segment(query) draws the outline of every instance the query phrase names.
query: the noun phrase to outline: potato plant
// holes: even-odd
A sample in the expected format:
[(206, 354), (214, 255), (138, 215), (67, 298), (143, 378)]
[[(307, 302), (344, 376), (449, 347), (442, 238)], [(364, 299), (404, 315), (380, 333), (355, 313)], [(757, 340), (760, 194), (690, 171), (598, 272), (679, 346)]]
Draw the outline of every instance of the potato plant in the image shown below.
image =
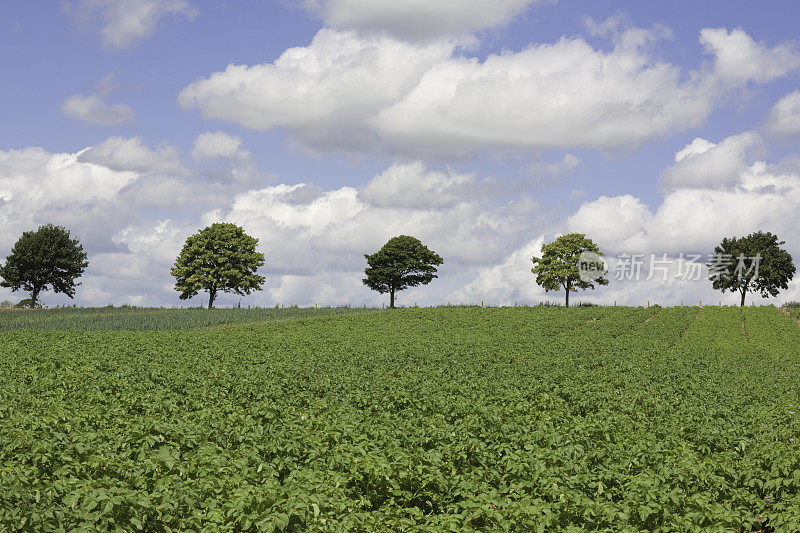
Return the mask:
[(153, 331), (8, 331), (0, 334), (0, 528), (7, 530), (278, 531), (691, 531), (800, 530), (800, 391), (800, 330), (775, 308), (593, 308), (445, 308), (342, 314), (185, 330)]

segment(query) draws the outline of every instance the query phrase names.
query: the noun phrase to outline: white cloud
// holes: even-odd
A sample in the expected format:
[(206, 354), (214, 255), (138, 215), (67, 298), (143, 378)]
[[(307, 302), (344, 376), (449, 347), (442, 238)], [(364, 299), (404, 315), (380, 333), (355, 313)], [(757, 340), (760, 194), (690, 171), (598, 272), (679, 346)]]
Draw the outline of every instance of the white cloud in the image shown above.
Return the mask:
[(96, 95), (73, 95), (66, 98), (62, 105), (62, 110), (67, 116), (92, 124), (111, 126), (120, 125), (131, 121), (136, 117), (130, 107), (121, 103), (112, 105), (107, 103)]
[(191, 154), (194, 159), (199, 160), (210, 160), (222, 158), (241, 158), (249, 156), (249, 152), (240, 149), (242, 142), (241, 138), (224, 132), (219, 131), (215, 132), (207, 132), (199, 135), (195, 140)]
[(765, 128), (771, 133), (778, 136), (788, 136), (800, 134), (800, 90), (795, 90), (782, 98), (774, 105), (769, 114), (766, 121)]
[(639, 250), (644, 244), (645, 236), (642, 228), (649, 228), (653, 217), (648, 207), (637, 198), (630, 195), (624, 195), (615, 197), (602, 196), (596, 200), (584, 204), (572, 215), (566, 220), (565, 225), (568, 232), (578, 232), (586, 234), (591, 238), (602, 239), (602, 243), (613, 242), (617, 246), (616, 250)]
[(110, 246), (109, 237), (100, 235), (109, 225), (109, 221), (118, 217), (129, 216), (131, 209), (125, 205), (113, 210), (110, 205), (121, 191), (139, 178), (135, 172), (114, 170), (106, 167), (80, 161), (80, 152), (71, 154), (63, 153), (51, 153), (39, 148), (27, 148), (23, 150), (0, 151), (0, 224), (4, 229), (0, 239), (0, 249), (8, 250), (21, 233), (48, 222), (67, 225), (82, 235), (94, 235), (98, 237), (98, 246)]
[[(273, 63), (245, 67), (234, 65), (186, 87), (178, 97), (183, 107), (199, 109), (207, 117), (232, 121), (253, 129), (287, 128), (308, 147), (318, 150), (374, 151), (437, 156), (467, 154), (489, 149), (560, 147), (583, 147), (601, 149), (632, 149), (651, 138), (701, 124), (726, 95), (744, 85), (769, 81), (797, 67), (799, 57), (789, 45), (767, 46), (754, 41), (742, 31), (704, 30), (700, 37), (706, 51), (714, 56), (712, 66), (688, 72), (651, 54), (649, 44), (665, 36), (663, 28), (610, 30), (615, 46), (610, 52), (597, 49), (581, 38), (563, 38), (552, 44), (532, 45), (520, 51), (491, 55), (484, 60), (457, 56), (452, 42), (438, 41), (423, 46), (385, 37), (323, 28), (309, 46), (289, 49)], [(737, 64), (738, 53), (744, 54), (746, 63)]]
[[(242, 187), (235, 179), (221, 184), (199, 170), (188, 167), (174, 148), (166, 144), (153, 148), (147, 146), (138, 138), (113, 137), (97, 145), (74, 153), (52, 153), (40, 148), (0, 151), (0, 224), (5, 229), (0, 238), (0, 258), (5, 256), (21, 233), (47, 223), (63, 224), (82, 242), (89, 255), (90, 266), (82, 278), (76, 301), (85, 305), (140, 302), (148, 305), (177, 304), (168, 270), (185, 238), (199, 228), (201, 210), (227, 205)], [(171, 216), (182, 215), (184, 220), (160, 219), (149, 208), (169, 209)], [(52, 303), (67, 303), (67, 297), (48, 294), (45, 299)], [(16, 299), (23, 297), (3, 290), (0, 297)], [(239, 167), (232, 166), (227, 172), (234, 173)]]
[[(420, 164), (396, 165), (375, 176), (377, 187), (371, 195), (350, 187), (325, 189), (313, 184), (280, 184), (252, 189), (221, 186), (187, 164), (169, 144), (154, 148), (143, 143), (141, 139), (115, 137), (74, 154), (54, 154), (38, 148), (0, 153), (0, 222), (6, 230), (0, 241), (0, 256), (6, 253), (21, 232), (50, 221), (67, 226), (81, 240), (89, 254), (89, 266), (75, 302), (85, 305), (132, 302), (147, 305), (179, 305), (169, 270), (185, 239), (209, 223), (225, 220), (241, 224), (248, 233), (260, 239), (260, 247), (268, 256), (263, 271), (269, 279), (264, 291), (247, 298), (246, 304), (380, 304), (382, 298), (361, 285), (365, 253), (376, 250), (391, 237), (402, 234), (414, 234), (446, 259), (441, 278), (428, 287), (401, 294), (401, 302), (441, 302), (480, 268), (510, 252), (521, 241), (537, 205), (528, 199), (509, 201), (493, 195), (462, 195), (461, 187), (483, 186), (484, 181), (447, 171), (433, 171)], [(389, 200), (379, 185), (385, 178), (391, 189), (395, 179), (441, 196), (436, 201), (410, 195), (395, 203)], [(45, 299), (52, 304), (67, 302), (64, 297), (48, 294)], [(222, 305), (238, 302), (233, 296), (220, 300)]]
[(92, 95), (80, 95), (76, 94), (68, 97), (62, 104), (62, 112), (68, 116), (90, 124), (113, 126), (124, 124), (133, 121), (135, 117), (134, 113), (126, 104), (111, 104), (105, 101), (114, 92), (114, 73), (109, 73), (97, 85)]
[(559, 300), (559, 294), (548, 294), (537, 284), (531, 270), (533, 266), (531, 258), (541, 255), (541, 249), (546, 237), (540, 236), (519, 249), (515, 250), (499, 264), (481, 269), (475, 279), (452, 293), (450, 299), (457, 304), (474, 304), (482, 300), (488, 305), (509, 305), (513, 303), (529, 304), (552, 299)]
[(121, 170), (127, 170), (146, 173), (151, 172), (183, 174), (186, 170), (176, 149), (165, 143), (154, 150), (146, 146), (140, 137), (125, 138), (121, 137), (111, 137), (105, 141), (94, 146), (81, 153), (80, 160), (86, 162), (105, 166), (112, 169)]
[[(800, 256), (800, 240), (795, 238), (799, 218), (796, 208), (800, 203), (800, 159), (792, 157), (775, 164), (762, 161), (744, 162), (743, 155), (749, 152), (758, 139), (752, 132), (726, 138), (718, 143), (697, 139), (675, 154), (676, 165), (669, 170), (678, 169), (661, 203), (652, 209), (633, 195), (610, 197), (604, 196), (583, 204), (572, 215), (544, 230), (546, 234), (538, 237), (510, 254), (504, 262), (482, 269), (475, 279), (453, 295), (472, 302), (481, 299), (494, 303), (509, 304), (516, 300), (534, 302), (546, 299), (563, 300), (563, 294), (544, 294), (534, 283), (530, 259), (544, 242), (548, 242), (559, 232), (583, 232), (594, 240), (609, 259), (611, 285), (572, 296), (573, 300), (583, 299), (608, 304), (642, 305), (646, 302), (674, 305), (683, 301), (688, 304), (723, 302), (729, 304), (739, 304), (736, 295), (723, 295), (713, 290), (703, 271), (700, 280), (687, 279), (677, 270), (679, 257), (700, 254), (699, 263), (706, 264), (709, 255), (723, 237), (743, 236), (759, 230), (770, 231), (786, 241), (785, 247), (795, 257)], [(617, 257), (621, 254), (642, 254), (641, 277), (638, 281), (616, 280)], [(662, 280), (659, 271), (647, 281), (652, 253), (658, 261), (666, 253), (670, 262), (667, 280)], [(749, 301), (768, 304), (800, 297), (800, 277), (778, 300), (747, 296)], [(706, 180), (694, 173), (716, 159), (728, 176), (718, 169), (712, 180)], [(709, 160), (693, 160), (706, 155)]]
[(390, 0), (304, 0), (303, 5), (320, 16), (327, 26), (371, 32), (383, 32), (398, 38), (408, 40), (428, 40), (443, 37), (456, 37), (481, 29), (493, 27), (508, 22), (526, 7), (538, 0), (472, 0), (467, 7), (462, 0), (405, 0), (401, 2)]
[(786, 43), (771, 47), (763, 43), (754, 41), (741, 27), (728, 32), (725, 28), (706, 28), (700, 32), (700, 43), (704, 45), (708, 53), (715, 56), (714, 73), (722, 82), (744, 83), (748, 82), (765, 83), (782, 76), (800, 66), (800, 59), (795, 45)]
[[(264, 297), (273, 301), (300, 303), (381, 302), (380, 297), (371, 293), (359, 284), (364, 265), (363, 254), (376, 250), (390, 238), (402, 234), (414, 235), (445, 259), (441, 278), (423, 290), (403, 295), (404, 301), (445, 301), (448, 294), (465, 280), (464, 275), (509, 252), (526, 231), (526, 223), (538, 207), (529, 201), (497, 202), (481, 197), (431, 205), (425, 198), (409, 196), (398, 202), (388, 202), (383, 189), (379, 188), (368, 194), (349, 187), (327, 190), (308, 184), (288, 185), (282, 184), (243, 193), (237, 196), (230, 209), (221, 209), (206, 213), (203, 224), (219, 221), (229, 221), (242, 225), (249, 234), (259, 238), (261, 248), (267, 255), (266, 274), (271, 280)], [(390, 184), (394, 179), (410, 180), (422, 186), (419, 176), (436, 177), (435, 187), (444, 186), (444, 190), (461, 176), (434, 172), (417, 164), (394, 166), (374, 178), (380, 182), (388, 175)]]
[[(724, 236), (745, 235), (761, 229), (772, 232), (789, 239), (798, 220), (793, 206), (800, 200), (800, 164), (792, 160), (779, 164), (769, 164), (763, 161), (746, 163), (744, 157), (759, 139), (753, 133), (730, 136), (717, 144), (695, 141), (676, 154), (677, 164), (664, 173), (671, 181), (661, 204), (653, 211), (634, 196), (603, 197), (583, 205), (564, 222), (566, 231), (579, 231), (596, 236), (602, 246), (614, 252), (672, 253), (699, 251), (708, 254)], [(791, 245), (800, 253), (800, 242)], [(708, 179), (703, 172), (713, 174)]]
[[(581, 39), (563, 39), (553, 44), (533, 46), (523, 51), (490, 56), (482, 62), (457, 57), (437, 64), (404, 99), (378, 113), (373, 122), (378, 132), (388, 139), (410, 149), (455, 153), (487, 147), (584, 147), (604, 149), (633, 148), (647, 139), (701, 124), (711, 112), (721, 94), (748, 81), (766, 82), (798, 66), (798, 56), (785, 45), (769, 48), (756, 44), (740, 30), (721, 35), (715, 30), (701, 32), (701, 39), (715, 58), (714, 72), (688, 75), (677, 66), (657, 60), (643, 51), (643, 45), (658, 38), (661, 32), (632, 29), (615, 38), (617, 44), (611, 52), (598, 51)], [(743, 48), (742, 40), (753, 45), (748, 57), (753, 62), (739, 71), (730, 50)]]
[(286, 127), (296, 131), (314, 145), (346, 146), (354, 148), (373, 141), (374, 134), (363, 131), (363, 123), (378, 110), (395, 101), (416, 84), (424, 72), (437, 62), (447, 58), (452, 50), (452, 45), (445, 43), (416, 46), (384, 37), (358, 37), (354, 33), (322, 29), (309, 46), (288, 49), (273, 63), (252, 66), (230, 65), (223, 71), (189, 85), (178, 95), (182, 107), (200, 109), (205, 117), (234, 121), (248, 128), (265, 130), (275, 127)]
[(181, 15), (191, 19), (197, 14), (196, 8), (186, 0), (82, 0), (69, 5), (69, 9), (80, 19), (91, 21), (99, 19), (103, 44), (112, 49), (120, 49), (127, 48), (153, 34), (159, 22), (164, 18), (171, 15)]
[(461, 175), (450, 172), (436, 172), (428, 170), (422, 162), (415, 162), (407, 164), (396, 164), (377, 175), (360, 191), (360, 196), (372, 205), (390, 207), (442, 207), (473, 199), (479, 193), (487, 193), (488, 189), (480, 184), (473, 175)]
[(716, 144), (701, 138), (697, 138), (682, 150), (676, 153), (674, 165), (661, 173), (661, 186), (668, 190), (679, 188), (716, 188), (728, 186), (738, 181), (741, 175), (748, 167), (748, 157), (752, 151), (760, 145), (760, 137), (752, 131), (726, 138), (723, 142)]

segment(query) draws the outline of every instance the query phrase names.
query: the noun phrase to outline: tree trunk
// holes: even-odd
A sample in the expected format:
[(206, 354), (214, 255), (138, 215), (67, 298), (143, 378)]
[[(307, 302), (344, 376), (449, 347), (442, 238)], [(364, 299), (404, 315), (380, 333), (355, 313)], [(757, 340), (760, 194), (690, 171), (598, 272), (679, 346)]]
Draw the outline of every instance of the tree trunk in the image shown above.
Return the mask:
[(31, 296), (31, 301), (30, 308), (34, 310), (38, 297), (38, 295), (40, 291), (40, 289), (36, 289), (32, 291)]
[(395, 306), (395, 291), (392, 287), (392, 289), (390, 289), (390, 304), (389, 308), (394, 310)]
[(570, 285), (568, 281), (565, 285), (566, 295), (566, 306), (567, 308), (569, 307), (569, 303)]
[(215, 289), (211, 289), (213, 290), (209, 290), (209, 298), (208, 309), (212, 309), (214, 300), (215, 299), (216, 291)]
[(741, 290), (741, 302), (740, 307), (744, 307), (745, 305), (746, 290), (747, 289), (743, 288)]

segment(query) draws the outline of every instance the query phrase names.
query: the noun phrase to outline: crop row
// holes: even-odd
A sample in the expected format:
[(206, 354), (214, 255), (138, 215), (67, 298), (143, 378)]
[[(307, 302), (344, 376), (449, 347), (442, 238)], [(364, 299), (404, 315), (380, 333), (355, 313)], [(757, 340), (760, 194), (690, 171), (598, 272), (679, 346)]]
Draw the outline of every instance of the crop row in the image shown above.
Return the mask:
[(768, 524), (780, 530), (800, 529), (800, 425), (796, 420), (799, 335), (795, 325), (775, 309), (683, 308), (554, 308), (456, 309), (438, 308), (329, 316), (183, 332), (7, 332), (0, 335), (3, 359), (0, 376), (0, 524), (7, 529), (52, 530), (78, 528), (165, 530), (182, 529), (360, 531), (385, 530), (599, 530), (603, 531), (756, 530)]

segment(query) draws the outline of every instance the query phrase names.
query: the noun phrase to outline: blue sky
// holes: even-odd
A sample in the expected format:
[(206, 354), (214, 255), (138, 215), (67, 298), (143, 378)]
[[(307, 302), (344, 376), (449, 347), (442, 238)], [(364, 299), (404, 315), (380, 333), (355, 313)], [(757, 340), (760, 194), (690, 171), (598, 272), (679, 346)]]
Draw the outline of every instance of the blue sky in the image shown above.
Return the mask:
[[(10, 0), (0, 23), (0, 183), (1, 255), (5, 256), (21, 232), (51, 221), (68, 226), (85, 244), (91, 259), (76, 304), (180, 305), (168, 269), (185, 237), (216, 219), (234, 221), (259, 238), (267, 257), (265, 290), (242, 301), (255, 304), (375, 304), (382, 299), (359, 284), (364, 255), (398, 232), (416, 234), (445, 257), (441, 278), (408, 294), (406, 303), (539, 301), (548, 297), (533, 283), (529, 258), (542, 243), (565, 231), (585, 231), (610, 255), (628, 252), (676, 254), (709, 250), (722, 236), (764, 229), (779, 233), (792, 253), (800, 253), (800, 239), (793, 240), (795, 199), (800, 199), (800, 95), (800, 52), (797, 41), (798, 2), (625, 2), (489, 0), (397, 3), (378, 0), (319, 0), (221, 3), (186, 0), (78, 0), (44, 4)], [(613, 282), (586, 297), (636, 303), (646, 294), (669, 303), (699, 295), (718, 300), (706, 282), (691, 283)], [(48, 295), (51, 306), (69, 302), (63, 295)], [(800, 297), (800, 287), (793, 285), (782, 298)], [(230, 305), (240, 298), (223, 296), (220, 303)], [(0, 297), (21, 298), (4, 290)]]

